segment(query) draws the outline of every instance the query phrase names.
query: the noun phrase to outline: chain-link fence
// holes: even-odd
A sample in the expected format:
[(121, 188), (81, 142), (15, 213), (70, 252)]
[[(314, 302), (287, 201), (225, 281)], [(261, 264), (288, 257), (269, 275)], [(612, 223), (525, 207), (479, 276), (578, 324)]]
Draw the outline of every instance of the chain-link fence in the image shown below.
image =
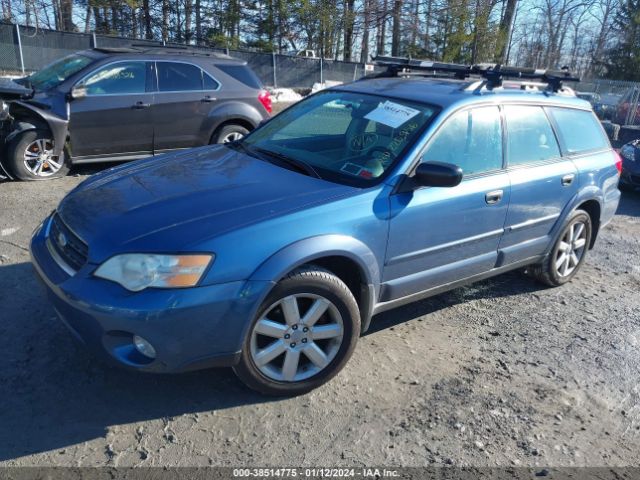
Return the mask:
[[(65, 32), (0, 23), (0, 72), (7, 74), (19, 74), (34, 71), (68, 54), (93, 47), (128, 47), (134, 44), (145, 45), (161, 45), (161, 42), (91, 34)], [(246, 61), (266, 86), (276, 87), (299, 88), (311, 88), (314, 84), (328, 81), (349, 82), (365, 75), (364, 64), (358, 63), (266, 53), (201, 47), (202, 50), (223, 52)]]

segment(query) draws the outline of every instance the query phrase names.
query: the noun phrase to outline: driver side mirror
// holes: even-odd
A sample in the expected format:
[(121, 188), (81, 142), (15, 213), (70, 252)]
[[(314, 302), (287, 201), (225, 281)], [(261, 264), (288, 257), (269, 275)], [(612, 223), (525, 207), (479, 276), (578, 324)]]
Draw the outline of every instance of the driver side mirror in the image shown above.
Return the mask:
[(70, 99), (77, 99), (86, 97), (87, 93), (86, 87), (84, 86), (74, 86), (70, 92), (69, 95)]
[(412, 178), (415, 185), (429, 187), (455, 187), (462, 181), (463, 173), (462, 169), (458, 166), (452, 164), (439, 162), (426, 162), (418, 165)]

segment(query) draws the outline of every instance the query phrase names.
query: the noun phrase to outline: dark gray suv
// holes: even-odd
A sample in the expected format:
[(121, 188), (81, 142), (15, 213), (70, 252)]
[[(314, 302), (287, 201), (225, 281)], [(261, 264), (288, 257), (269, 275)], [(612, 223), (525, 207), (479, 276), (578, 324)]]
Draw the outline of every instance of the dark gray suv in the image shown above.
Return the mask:
[(174, 150), (238, 140), (269, 116), (272, 101), (257, 77), (245, 62), (221, 54), (205, 53), (188, 50), (132, 47), (124, 49), (93, 49), (70, 55), (25, 78), (0, 84), (0, 96), (2, 100), (2, 168), (8, 177), (26, 180), (40, 180), (65, 175), (72, 164), (93, 162), (133, 160)]

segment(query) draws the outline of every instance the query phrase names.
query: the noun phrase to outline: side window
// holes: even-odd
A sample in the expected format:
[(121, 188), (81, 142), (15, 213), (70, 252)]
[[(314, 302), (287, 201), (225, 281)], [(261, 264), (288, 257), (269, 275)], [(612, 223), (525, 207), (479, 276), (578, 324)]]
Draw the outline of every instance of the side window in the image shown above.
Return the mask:
[(144, 93), (146, 84), (146, 69), (145, 62), (137, 62), (120, 62), (103, 67), (91, 75), (79, 85), (85, 87), (88, 95), (108, 95), (121, 94)]
[(553, 131), (546, 115), (542, 108), (537, 106), (510, 105), (504, 107), (508, 138), (508, 165), (516, 165), (547, 160), (560, 157), (560, 150)]
[(204, 90), (217, 90), (219, 87), (221, 85), (208, 74), (205, 72), (203, 72)]
[(203, 85), (202, 70), (198, 67), (190, 64), (166, 62), (157, 62), (156, 64), (158, 79), (158, 87), (160, 92), (189, 91), (199, 91), (203, 90)]
[(460, 112), (451, 117), (439, 130), (422, 157), (422, 162), (436, 161), (454, 164), (462, 168), (464, 175), (485, 172), (500, 169), (503, 161), (502, 148), (502, 133), (499, 107), (489, 106), (491, 107), (480, 107)]
[(593, 150), (610, 148), (609, 142), (595, 116), (589, 111), (554, 107), (548, 109), (556, 123), (558, 132), (564, 146), (569, 154), (578, 153)]

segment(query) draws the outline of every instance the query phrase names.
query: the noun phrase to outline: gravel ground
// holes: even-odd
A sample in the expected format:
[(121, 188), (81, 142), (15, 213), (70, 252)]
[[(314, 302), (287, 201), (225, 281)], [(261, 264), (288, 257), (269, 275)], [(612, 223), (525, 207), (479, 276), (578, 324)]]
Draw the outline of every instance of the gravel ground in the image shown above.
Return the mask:
[(135, 465), (314, 466), (413, 466), (436, 465), (609, 466), (640, 465), (640, 389), (637, 375), (640, 357), (640, 194), (625, 194), (614, 222), (602, 233), (579, 276), (570, 284), (555, 290), (541, 287), (519, 273), (511, 273), (379, 315), (343, 372), (326, 386), (300, 398), (273, 400), (250, 392), (237, 381), (230, 370), (212, 370), (173, 376), (141, 375), (103, 366), (76, 345), (45, 299), (29, 262), (27, 247), (31, 231), (55, 207), (64, 194), (85, 178), (90, 171), (51, 182), (0, 183), (0, 465), (129, 466)]

